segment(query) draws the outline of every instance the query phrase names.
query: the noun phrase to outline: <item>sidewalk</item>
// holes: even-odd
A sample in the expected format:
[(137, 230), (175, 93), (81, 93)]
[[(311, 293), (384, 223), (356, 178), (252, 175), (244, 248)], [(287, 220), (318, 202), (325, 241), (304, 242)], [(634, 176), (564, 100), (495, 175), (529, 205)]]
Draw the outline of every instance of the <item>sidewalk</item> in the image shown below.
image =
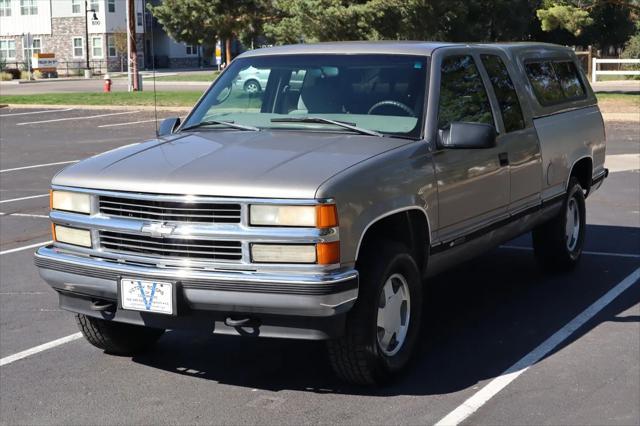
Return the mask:
[(619, 80), (617, 81), (604, 81), (600, 82), (590, 83), (592, 87), (595, 92), (610, 92), (631, 93), (635, 93), (640, 94), (640, 80)]

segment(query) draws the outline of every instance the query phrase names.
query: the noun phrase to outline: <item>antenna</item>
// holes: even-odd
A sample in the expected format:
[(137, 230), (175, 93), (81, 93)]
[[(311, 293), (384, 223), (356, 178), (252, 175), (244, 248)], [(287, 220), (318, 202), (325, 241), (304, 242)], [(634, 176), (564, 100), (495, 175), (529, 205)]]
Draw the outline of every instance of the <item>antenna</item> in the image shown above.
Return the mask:
[[(156, 83), (156, 74), (155, 55), (154, 34), (153, 21), (153, 17), (151, 15), (151, 43), (152, 65), (153, 84), (154, 100), (154, 114), (155, 132), (156, 138), (159, 137), (158, 124), (157, 102)], [(146, 9), (143, 13), (143, 16), (146, 16)]]

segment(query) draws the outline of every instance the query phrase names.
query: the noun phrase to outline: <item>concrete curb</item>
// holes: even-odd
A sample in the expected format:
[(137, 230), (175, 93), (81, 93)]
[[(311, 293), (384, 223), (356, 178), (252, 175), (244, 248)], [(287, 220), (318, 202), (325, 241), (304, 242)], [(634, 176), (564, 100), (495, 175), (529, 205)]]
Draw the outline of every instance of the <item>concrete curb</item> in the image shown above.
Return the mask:
[(48, 83), (55, 82), (64, 82), (83, 81), (87, 81), (94, 80), (99, 81), (102, 79), (94, 78), (87, 79), (83, 78), (63, 78), (59, 79), (50, 79), (28, 80), (18, 80), (17, 85), (28, 84)]
[[(120, 105), (58, 105), (36, 104), (8, 104), (7, 107), (18, 109), (62, 109), (73, 108), (91, 110), (121, 110), (125, 111), (129, 110), (132, 111), (136, 110), (151, 111), (155, 109), (153, 105), (128, 105), (124, 106)], [(176, 106), (158, 106), (157, 111), (166, 111), (187, 112), (191, 111), (192, 107)]]

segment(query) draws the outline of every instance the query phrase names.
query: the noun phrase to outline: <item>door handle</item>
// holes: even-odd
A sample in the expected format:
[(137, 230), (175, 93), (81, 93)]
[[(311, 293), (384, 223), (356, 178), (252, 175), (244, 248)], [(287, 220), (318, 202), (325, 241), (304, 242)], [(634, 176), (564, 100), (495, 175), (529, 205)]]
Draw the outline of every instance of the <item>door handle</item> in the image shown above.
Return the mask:
[(508, 153), (507, 152), (503, 152), (498, 154), (500, 165), (501, 167), (509, 165)]

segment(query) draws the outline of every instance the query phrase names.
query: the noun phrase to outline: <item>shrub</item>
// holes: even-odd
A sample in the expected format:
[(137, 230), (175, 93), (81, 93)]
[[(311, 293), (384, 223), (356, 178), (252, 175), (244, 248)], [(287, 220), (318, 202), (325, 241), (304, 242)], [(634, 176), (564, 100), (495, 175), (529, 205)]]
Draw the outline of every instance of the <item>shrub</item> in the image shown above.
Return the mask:
[(622, 58), (629, 59), (640, 59), (640, 32), (630, 38), (625, 45), (624, 49), (621, 55)]
[[(640, 59), (640, 33), (637, 33), (628, 40), (621, 55), (622, 58), (627, 59)], [(640, 66), (636, 65), (632, 65), (627, 68), (635, 70), (640, 70)], [(627, 76), (627, 78), (640, 79), (640, 76)]]
[(0, 72), (0, 81), (8, 81), (13, 80), (13, 75), (10, 73), (4, 72)]
[(8, 68), (4, 70), (4, 72), (11, 75), (12, 77), (12, 79), (20, 79), (21, 72), (19, 69), (15, 68)]
[(41, 71), (37, 70), (33, 72), (33, 77), (36, 79), (42, 79), (43, 77), (43, 73)]
[(28, 71), (21, 71), (20, 75), (20, 79), (25, 80), (29, 80), (31, 76), (31, 73)]

